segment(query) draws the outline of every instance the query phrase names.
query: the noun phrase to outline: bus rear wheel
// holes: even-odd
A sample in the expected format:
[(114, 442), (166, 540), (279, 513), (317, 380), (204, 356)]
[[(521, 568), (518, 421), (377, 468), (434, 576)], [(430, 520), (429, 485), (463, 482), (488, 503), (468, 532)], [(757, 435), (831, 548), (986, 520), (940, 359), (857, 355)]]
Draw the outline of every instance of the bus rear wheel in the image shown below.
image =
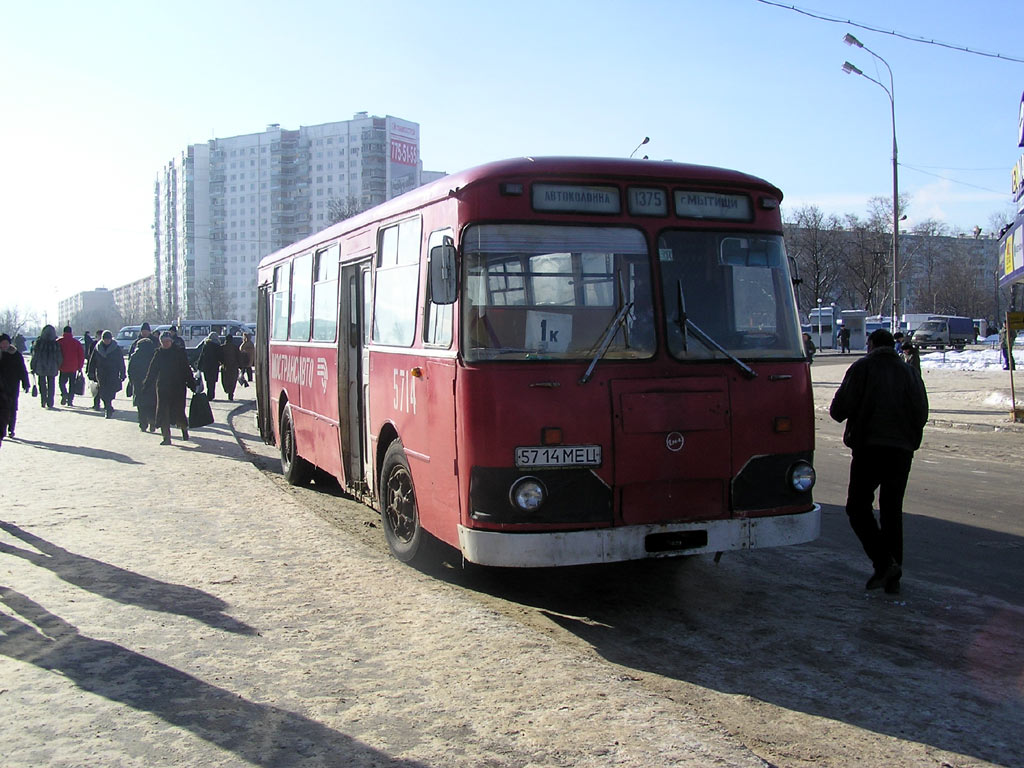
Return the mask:
[(280, 433), (281, 437), (280, 444), (282, 473), (287, 482), (292, 485), (299, 486), (307, 484), (312, 477), (313, 467), (310, 463), (298, 455), (294, 429), (290, 410), (287, 406), (282, 415)]
[(412, 563), (424, 548), (425, 533), (421, 527), (410, 468), (401, 443), (396, 440), (389, 447), (384, 458), (381, 475), (382, 479), (380, 495), (382, 521), (386, 540), (393, 555), (401, 562)]

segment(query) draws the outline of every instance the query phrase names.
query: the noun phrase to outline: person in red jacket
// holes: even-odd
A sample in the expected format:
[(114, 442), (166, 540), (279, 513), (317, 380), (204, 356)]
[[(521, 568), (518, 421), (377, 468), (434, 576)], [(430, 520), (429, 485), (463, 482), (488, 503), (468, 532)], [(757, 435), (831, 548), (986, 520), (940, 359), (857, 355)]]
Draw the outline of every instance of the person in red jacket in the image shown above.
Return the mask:
[(62, 353), (62, 361), (59, 374), (59, 384), (62, 405), (73, 406), (73, 401), (75, 394), (75, 381), (85, 362), (84, 346), (72, 334), (72, 329), (70, 325), (66, 325), (63, 330), (63, 335), (57, 341)]

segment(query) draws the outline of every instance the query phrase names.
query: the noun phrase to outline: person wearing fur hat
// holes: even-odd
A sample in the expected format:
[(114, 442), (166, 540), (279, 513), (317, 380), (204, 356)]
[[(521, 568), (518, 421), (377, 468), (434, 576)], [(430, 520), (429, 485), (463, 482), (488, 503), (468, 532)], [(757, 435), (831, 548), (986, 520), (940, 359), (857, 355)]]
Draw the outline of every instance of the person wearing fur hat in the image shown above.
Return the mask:
[(189, 439), (187, 418), (185, 410), (186, 397), (185, 392), (186, 387), (195, 392), (198, 384), (188, 360), (186, 351), (174, 343), (174, 336), (165, 330), (160, 337), (160, 346), (154, 354), (142, 386), (145, 391), (153, 390), (156, 394), (156, 420), (161, 429), (163, 439), (160, 445), (171, 445), (170, 427), (173, 423), (181, 428), (183, 441)]
[(100, 342), (95, 347), (87, 368), (88, 377), (99, 384), (98, 397), (103, 403), (106, 418), (112, 418), (114, 413), (113, 402), (117, 392), (122, 389), (122, 383), (126, 377), (126, 371), (123, 352), (118, 344), (114, 341), (112, 331), (106, 330), (102, 333)]

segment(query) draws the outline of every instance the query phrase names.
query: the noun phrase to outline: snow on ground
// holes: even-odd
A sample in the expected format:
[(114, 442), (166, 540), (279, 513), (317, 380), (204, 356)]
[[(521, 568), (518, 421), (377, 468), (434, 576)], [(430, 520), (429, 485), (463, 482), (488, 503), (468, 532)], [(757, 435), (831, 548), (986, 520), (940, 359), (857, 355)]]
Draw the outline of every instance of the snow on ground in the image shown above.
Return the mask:
[[(961, 352), (950, 350), (921, 354), (921, 367), (936, 370), (993, 371), (1003, 369), (1002, 359), (1000, 349), (996, 346), (980, 350), (965, 350)], [(1024, 345), (1019, 337), (1014, 345), (1014, 353), (1015, 359), (1024, 365)], [(998, 343), (998, 335), (994, 340)]]
[(998, 349), (966, 350), (959, 352), (950, 350), (925, 354), (921, 354), (921, 369), (982, 371), (995, 370), (1002, 370), (1002, 362), (1000, 350)]

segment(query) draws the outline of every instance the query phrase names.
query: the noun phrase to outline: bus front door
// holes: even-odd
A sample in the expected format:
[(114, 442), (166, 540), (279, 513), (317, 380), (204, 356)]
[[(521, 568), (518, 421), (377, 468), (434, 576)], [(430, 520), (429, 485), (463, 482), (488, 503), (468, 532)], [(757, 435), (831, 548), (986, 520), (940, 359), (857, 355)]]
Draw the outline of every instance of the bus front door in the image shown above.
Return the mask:
[(255, 379), (257, 419), (260, 434), (265, 443), (271, 445), (275, 444), (275, 439), (270, 396), (269, 353), (268, 347), (270, 334), (270, 299), (272, 287), (268, 282), (258, 287), (257, 313)]

